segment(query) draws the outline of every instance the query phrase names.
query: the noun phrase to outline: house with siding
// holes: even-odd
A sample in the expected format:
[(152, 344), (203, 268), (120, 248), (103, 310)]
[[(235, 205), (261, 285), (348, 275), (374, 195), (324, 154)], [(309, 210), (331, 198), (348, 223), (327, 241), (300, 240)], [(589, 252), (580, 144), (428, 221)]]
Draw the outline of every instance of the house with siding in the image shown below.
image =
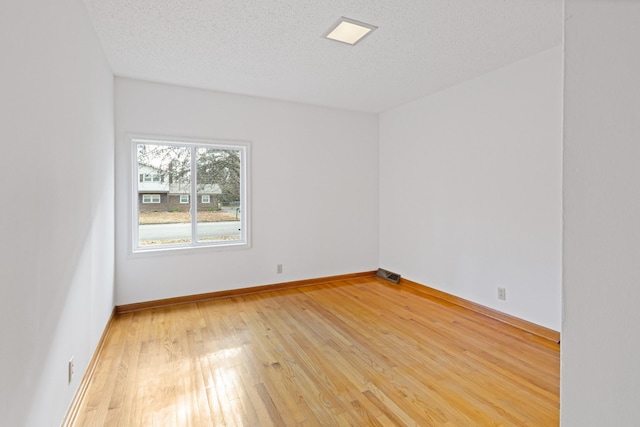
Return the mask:
[[(138, 183), (137, 187), (139, 212), (178, 211), (182, 212), (189, 211), (191, 195), (189, 182), (185, 180), (172, 180), (166, 173), (159, 169), (148, 165), (139, 165), (138, 172)], [(222, 192), (219, 184), (197, 184), (197, 207), (198, 211), (207, 210), (215, 210), (219, 208), (219, 202), (218, 197)]]

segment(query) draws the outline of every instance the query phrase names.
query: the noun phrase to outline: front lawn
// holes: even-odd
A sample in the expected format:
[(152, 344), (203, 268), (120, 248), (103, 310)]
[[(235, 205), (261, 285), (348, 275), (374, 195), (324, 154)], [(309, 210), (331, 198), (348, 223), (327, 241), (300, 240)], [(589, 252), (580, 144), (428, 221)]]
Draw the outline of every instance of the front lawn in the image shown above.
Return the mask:
[[(189, 223), (191, 220), (189, 212), (141, 212), (139, 215), (139, 224), (160, 224), (183, 223)], [(239, 220), (235, 214), (221, 211), (200, 211), (198, 214), (198, 222), (210, 222), (233, 221)]]

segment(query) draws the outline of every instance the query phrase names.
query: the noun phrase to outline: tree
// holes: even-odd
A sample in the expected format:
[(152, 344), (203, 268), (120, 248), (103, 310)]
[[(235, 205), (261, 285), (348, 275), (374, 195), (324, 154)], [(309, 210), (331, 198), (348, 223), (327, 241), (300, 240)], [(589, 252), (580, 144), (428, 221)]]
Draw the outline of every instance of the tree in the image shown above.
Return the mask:
[(240, 153), (238, 150), (218, 149), (209, 149), (199, 148), (197, 151), (198, 184), (218, 184), (222, 192), (219, 198), (222, 203), (238, 202), (240, 199)]
[(223, 203), (239, 202), (240, 198), (241, 155), (239, 150), (228, 149), (208, 148), (199, 147), (195, 149), (189, 146), (149, 144), (138, 144), (137, 149), (138, 164), (154, 168), (161, 176), (162, 181), (171, 184), (177, 184), (190, 185), (191, 175), (191, 154), (195, 151), (196, 159), (197, 175), (196, 177), (199, 189), (209, 185), (218, 185), (222, 193), (218, 199)]

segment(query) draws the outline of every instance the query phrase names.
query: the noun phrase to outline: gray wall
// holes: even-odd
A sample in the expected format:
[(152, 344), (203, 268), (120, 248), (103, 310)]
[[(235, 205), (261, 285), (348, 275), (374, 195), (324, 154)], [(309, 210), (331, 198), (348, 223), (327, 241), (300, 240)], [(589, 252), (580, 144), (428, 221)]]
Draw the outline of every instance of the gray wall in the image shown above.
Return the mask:
[[(0, 72), (0, 111), (2, 135), (3, 198), (12, 202), (1, 207), (0, 218), (0, 384), (0, 424), (7, 426), (54, 426), (60, 423), (92, 355), (113, 307), (114, 250), (113, 121), (113, 77), (81, 0), (44, 1), (3, 0), (0, 4), (0, 51), (3, 57)], [(75, 359), (76, 374), (71, 384), (67, 384), (67, 362), (72, 355)]]
[[(376, 115), (134, 80), (116, 78), (116, 259), (117, 305), (186, 295), (372, 270), (378, 267), (378, 119)], [(220, 140), (251, 141), (250, 187), (251, 208), (249, 212), (243, 208), (243, 215), (250, 215), (252, 248), (240, 250), (222, 250), (207, 248), (168, 253), (158, 256), (147, 254), (131, 254), (131, 148), (127, 134), (144, 134)], [(283, 274), (276, 274), (276, 264), (283, 264)], [(212, 267), (217, 272), (213, 280), (210, 273)]]
[[(382, 114), (380, 121), (380, 265), (415, 281), (558, 331), (561, 325), (561, 223), (562, 47), (549, 50)], [(497, 287), (506, 287), (507, 301), (497, 300)]]
[(561, 419), (563, 426), (638, 426), (640, 418), (640, 284), (640, 70), (640, 1), (566, 0), (565, 33), (564, 195), (563, 265), (564, 319), (562, 332)]

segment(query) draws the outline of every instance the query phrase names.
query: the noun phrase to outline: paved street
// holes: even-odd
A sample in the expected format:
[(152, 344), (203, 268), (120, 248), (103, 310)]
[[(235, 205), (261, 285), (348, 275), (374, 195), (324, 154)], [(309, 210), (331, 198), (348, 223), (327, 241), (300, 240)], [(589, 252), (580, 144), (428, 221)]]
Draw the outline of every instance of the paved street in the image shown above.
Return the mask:
[[(187, 223), (181, 223), (177, 224), (161, 224), (139, 225), (139, 237), (140, 241), (157, 240), (170, 240), (190, 238), (191, 234), (190, 230), (191, 225)], [(224, 222), (218, 222), (202, 223), (198, 224), (198, 233), (199, 239), (212, 239), (228, 236), (240, 236), (240, 221), (226, 221)]]

